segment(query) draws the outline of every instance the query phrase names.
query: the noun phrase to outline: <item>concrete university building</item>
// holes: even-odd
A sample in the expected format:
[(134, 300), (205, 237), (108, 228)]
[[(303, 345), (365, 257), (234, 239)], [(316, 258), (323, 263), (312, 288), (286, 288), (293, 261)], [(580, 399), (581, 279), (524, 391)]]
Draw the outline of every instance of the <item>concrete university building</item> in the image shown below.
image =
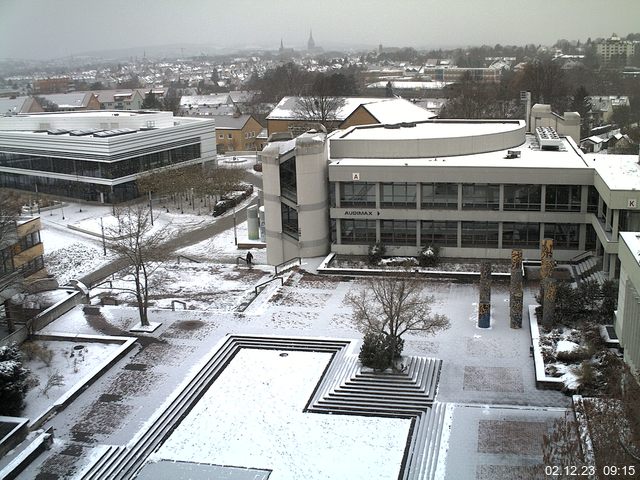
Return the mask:
[(135, 179), (141, 174), (160, 168), (216, 160), (215, 122), (209, 119), (174, 117), (171, 112), (148, 111), (87, 111), (79, 112), (36, 113), (0, 117), (0, 186), (40, 192), (94, 201), (118, 202), (138, 197)]
[(432, 120), (402, 124), (353, 126), (328, 135), (312, 130), (293, 140), (269, 143), (262, 151), (267, 262), (274, 265), (292, 258), (321, 256), (333, 252), (346, 255), (364, 255), (373, 242), (383, 242), (389, 255), (415, 256), (423, 245), (439, 246), (443, 257), (508, 259), (512, 248), (523, 249), (524, 258), (539, 258), (542, 238), (554, 239), (554, 257), (562, 262), (590, 250), (602, 259), (602, 267), (610, 279), (619, 278), (619, 299), (614, 328), (625, 351), (625, 361), (640, 370), (640, 184), (640, 167), (637, 155), (610, 155), (582, 154), (571, 137), (558, 134), (552, 126), (544, 126), (532, 115), (533, 132), (528, 132), (525, 120)]

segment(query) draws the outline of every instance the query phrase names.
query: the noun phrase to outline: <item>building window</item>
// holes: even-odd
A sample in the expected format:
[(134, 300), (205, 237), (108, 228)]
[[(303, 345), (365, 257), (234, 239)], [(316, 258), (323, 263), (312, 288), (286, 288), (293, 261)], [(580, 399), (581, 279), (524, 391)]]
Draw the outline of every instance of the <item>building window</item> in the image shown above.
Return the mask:
[(224, 134), (220, 133), (218, 136), (219, 139), (224, 139)]
[(386, 208), (416, 208), (416, 183), (382, 183), (382, 190), (381, 207)]
[(340, 199), (341, 207), (349, 207), (372, 208), (376, 207), (376, 183), (358, 182), (344, 182), (340, 183), (341, 195)]
[(330, 208), (335, 208), (336, 206), (336, 182), (329, 182), (329, 187), (328, 191), (329, 197), (329, 204)]
[(452, 183), (425, 183), (421, 185), (421, 207), (424, 209), (458, 209), (458, 184)]
[(20, 269), (25, 277), (30, 275), (44, 268), (43, 256), (39, 256), (27, 262), (20, 266)]
[(596, 250), (597, 240), (597, 235), (595, 230), (590, 223), (586, 225), (586, 233), (585, 250)]
[(280, 182), (281, 196), (285, 197), (292, 201), (297, 203), (297, 188), (296, 165), (296, 157), (294, 156), (280, 163)]
[(421, 244), (427, 246), (426, 245), (456, 247), (457, 245), (457, 232), (458, 222), (454, 221), (430, 221), (421, 221)]
[(341, 219), (341, 244), (363, 244), (368, 245), (376, 242), (376, 220), (363, 220)]
[(296, 209), (289, 206), (281, 202), (282, 227), (282, 231), (289, 236), (293, 237), (297, 240), (299, 238), (298, 225), (298, 213)]
[(597, 213), (598, 209), (598, 205), (600, 196), (595, 186), (588, 186), (588, 192), (587, 211), (591, 213)]
[(540, 244), (540, 227), (538, 223), (512, 223), (507, 222), (503, 223), (502, 246), (504, 248), (538, 248)]
[(416, 229), (417, 221), (405, 220), (381, 220), (381, 242), (386, 245), (406, 245), (417, 246)]
[(477, 247), (498, 248), (498, 222), (462, 222), (462, 231), (461, 246), (470, 248)]
[(28, 249), (39, 243), (40, 243), (40, 234), (39, 230), (29, 234), (21, 238), (20, 239), (20, 250), (23, 251)]
[(545, 204), (545, 211), (575, 211), (579, 212), (581, 207), (581, 191), (582, 187), (579, 185), (547, 185), (546, 189)]
[(540, 211), (541, 207), (541, 189), (540, 185), (504, 185), (504, 210), (536, 211)]
[(499, 210), (499, 185), (495, 184), (464, 184), (462, 194), (463, 209)]
[(545, 223), (544, 237), (553, 239), (554, 243), (554, 249), (567, 249), (574, 250), (579, 248), (579, 224), (557, 224)]
[(229, 133), (228, 135), (227, 133), (227, 138), (228, 140), (232, 140), (233, 137), (231, 133)]

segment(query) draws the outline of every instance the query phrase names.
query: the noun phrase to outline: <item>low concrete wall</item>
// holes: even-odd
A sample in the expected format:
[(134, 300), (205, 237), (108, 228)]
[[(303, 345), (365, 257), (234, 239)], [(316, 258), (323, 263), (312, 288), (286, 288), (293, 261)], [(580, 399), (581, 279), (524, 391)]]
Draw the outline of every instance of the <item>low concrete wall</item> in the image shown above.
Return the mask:
[(42, 329), (50, 323), (79, 304), (88, 303), (88, 297), (78, 290), (69, 295), (69, 297), (64, 299), (45, 310), (27, 322), (27, 327), (30, 333)]
[(53, 441), (53, 434), (49, 432), (46, 432), (41, 434), (11, 462), (6, 467), (0, 471), (0, 478), (7, 480), (11, 480), (18, 477), (19, 474), (41, 453), (50, 446)]
[(18, 417), (10, 417), (0, 416), (0, 422), (15, 424), (15, 427), (10, 432), (0, 439), (0, 457), (4, 456), (9, 451), (22, 442), (26, 437), (28, 433), (27, 425), (29, 420), (28, 418)]
[(562, 379), (557, 377), (552, 377), (546, 376), (544, 362), (541, 348), (540, 348), (538, 324), (535, 312), (536, 305), (528, 305), (529, 321), (532, 343), (533, 355), (537, 388), (544, 389), (562, 390), (564, 383)]
[(18, 327), (15, 331), (0, 340), (0, 346), (8, 346), (14, 343), (14, 342), (19, 345), (25, 341), (28, 337), (29, 333), (28, 329), (26, 325), (21, 325), (23, 326)]
[(60, 411), (64, 410), (76, 398), (125, 355), (133, 346), (137, 339), (134, 337), (126, 337), (87, 335), (48, 334), (44, 335), (34, 335), (33, 340), (60, 341), (70, 341), (88, 343), (120, 343), (121, 345), (106, 361), (78, 382), (69, 390), (55, 401), (46, 412), (34, 420), (29, 426), (29, 430), (33, 431), (39, 428), (49, 419)]

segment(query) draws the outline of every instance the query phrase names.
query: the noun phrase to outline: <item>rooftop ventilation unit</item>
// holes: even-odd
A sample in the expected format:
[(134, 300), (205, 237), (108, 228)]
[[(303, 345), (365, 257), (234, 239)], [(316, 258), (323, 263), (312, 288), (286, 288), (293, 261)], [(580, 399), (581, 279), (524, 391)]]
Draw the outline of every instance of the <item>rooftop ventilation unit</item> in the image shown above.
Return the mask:
[(123, 135), (133, 133), (135, 133), (137, 130), (126, 128), (116, 129), (104, 131), (100, 131), (93, 134), (94, 137), (102, 138), (106, 138)]
[(553, 127), (537, 127), (535, 132), (538, 143), (541, 149), (546, 149), (559, 150), (562, 145), (563, 147), (563, 142)]
[(77, 129), (79, 130), (71, 130), (69, 133), (70, 136), (85, 136), (92, 135), (100, 131), (100, 129), (81, 129), (83, 130)]
[(505, 158), (510, 159), (520, 158), (521, 156), (521, 151), (517, 150), (508, 150)]

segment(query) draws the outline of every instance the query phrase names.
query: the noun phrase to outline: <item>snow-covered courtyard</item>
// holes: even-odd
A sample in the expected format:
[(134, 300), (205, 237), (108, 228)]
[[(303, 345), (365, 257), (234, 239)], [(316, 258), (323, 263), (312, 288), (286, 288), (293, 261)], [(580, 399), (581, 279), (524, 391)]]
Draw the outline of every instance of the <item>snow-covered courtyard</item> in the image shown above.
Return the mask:
[[(237, 311), (241, 300), (254, 297), (254, 287), (270, 278), (274, 270), (266, 265), (266, 250), (252, 248), (256, 265), (252, 270), (236, 260), (247, 252), (236, 247), (235, 238), (247, 239), (246, 219), (238, 218), (235, 234), (227, 212), (225, 227), (211, 236), (177, 246), (173, 256), (157, 268), (148, 319), (163, 324), (152, 333), (133, 333), (128, 330), (140, 321), (130, 295), (118, 289), (132, 287), (121, 273), (110, 277), (112, 284), (91, 289), (90, 296), (96, 312), (77, 306), (47, 326), (41, 333), (136, 336), (136, 345), (68, 406), (42, 425), (55, 428), (54, 447), (31, 464), (19, 478), (33, 478), (42, 473), (74, 478), (110, 445), (126, 446), (166, 407), (166, 402), (186, 386), (185, 380), (199, 370), (221, 340), (230, 334), (246, 334), (349, 339), (358, 347), (362, 334), (355, 326), (346, 296), (363, 286), (361, 278), (315, 274), (323, 259), (303, 259), (299, 270), (287, 272), (281, 281), (270, 282), (243, 311)], [(255, 478), (289, 478), (397, 478), (410, 435), (410, 419), (304, 413), (304, 409), (327, 364), (327, 353), (260, 351), (246, 349), (237, 354), (152, 458), (160, 468), (192, 462), (258, 469)], [(424, 286), (435, 299), (432, 311), (448, 315), (452, 327), (432, 337), (407, 333), (404, 354), (442, 359), (436, 401), (447, 404), (448, 419), (442, 437), (452, 436), (440, 446), (442, 462), (436, 478), (446, 480), (473, 478), (516, 478), (526, 468), (542, 462), (539, 445), (552, 420), (562, 415), (571, 401), (560, 392), (536, 389), (533, 362), (529, 354), (531, 336), (527, 328), (509, 329), (507, 287), (503, 282), (493, 284), (490, 329), (477, 328), (478, 292), (476, 284), (425, 279)], [(94, 228), (97, 219), (111, 215), (109, 207), (77, 207), (66, 207), (64, 223), (59, 212), (43, 215), (43, 237), (49, 270), (58, 273), (61, 283), (92, 271), (114, 259), (103, 255), (101, 237), (68, 228), (66, 223)], [(116, 297), (118, 306), (100, 306), (101, 295)], [(174, 299), (186, 303), (186, 309), (170, 310)], [(533, 302), (534, 289), (525, 290), (525, 304)], [(39, 406), (25, 412), (29, 417), (39, 414)], [(207, 217), (206, 222), (224, 221), (226, 217)], [(62, 353), (55, 357), (75, 368)], [(496, 436), (504, 436), (504, 442), (496, 444)]]
[(304, 409), (332, 354), (327, 353), (242, 349), (189, 414), (154, 455), (152, 459), (225, 465), (248, 466), (272, 471), (269, 478), (275, 480), (339, 480), (347, 478), (367, 480), (397, 478), (408, 438), (411, 420), (401, 419), (304, 413)]

